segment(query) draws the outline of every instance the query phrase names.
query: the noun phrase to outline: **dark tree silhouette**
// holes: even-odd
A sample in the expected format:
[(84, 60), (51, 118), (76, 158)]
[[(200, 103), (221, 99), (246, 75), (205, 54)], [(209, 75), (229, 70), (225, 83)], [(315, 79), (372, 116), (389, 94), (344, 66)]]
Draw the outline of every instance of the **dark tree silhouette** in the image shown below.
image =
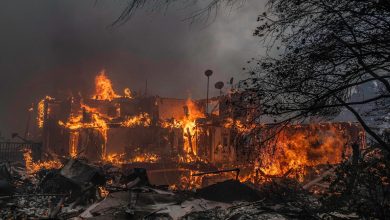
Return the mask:
[[(249, 105), (252, 120), (256, 120), (264, 115), (275, 117), (276, 125), (282, 125), (309, 117), (333, 117), (340, 113), (342, 109), (347, 109), (353, 114), (367, 132), (379, 145), (383, 149), (390, 151), (390, 144), (382, 138), (380, 130), (370, 126), (366, 121), (368, 117), (380, 116), (384, 122), (385, 116), (389, 114), (390, 82), (390, 1), (381, 0), (269, 0), (268, 5), (268, 10), (258, 18), (260, 24), (255, 31), (254, 35), (260, 37), (268, 46), (268, 51), (279, 50), (279, 55), (272, 55), (256, 60), (248, 78), (241, 82), (241, 92), (245, 94), (240, 106), (245, 108)], [(365, 97), (358, 99), (353, 96), (354, 92), (359, 88), (364, 88)], [(369, 110), (365, 112), (359, 111), (357, 107)]]
[(197, 10), (194, 10), (185, 20), (192, 22), (203, 20), (207, 20), (209, 17), (217, 14), (220, 7), (231, 7), (241, 5), (246, 0), (209, 0), (205, 1), (193, 0), (163, 0), (165, 1), (159, 0), (128, 0), (127, 4), (125, 8), (116, 20), (112, 24), (113, 26), (122, 24), (128, 21), (137, 10), (146, 7), (152, 10), (165, 10), (171, 6), (175, 4), (179, 5), (183, 5), (187, 7), (192, 6), (198, 2), (202, 3), (203, 7)]

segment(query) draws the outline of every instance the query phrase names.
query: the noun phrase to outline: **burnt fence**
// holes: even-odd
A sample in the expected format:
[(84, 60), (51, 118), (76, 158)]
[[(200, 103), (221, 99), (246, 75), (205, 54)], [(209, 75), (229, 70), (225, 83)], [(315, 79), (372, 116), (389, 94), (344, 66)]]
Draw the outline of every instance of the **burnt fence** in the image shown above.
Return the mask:
[(23, 155), (24, 151), (24, 149), (31, 149), (33, 161), (37, 161), (41, 159), (42, 149), (42, 143), (26, 143), (6, 142), (0, 142), (0, 161), (24, 161)]

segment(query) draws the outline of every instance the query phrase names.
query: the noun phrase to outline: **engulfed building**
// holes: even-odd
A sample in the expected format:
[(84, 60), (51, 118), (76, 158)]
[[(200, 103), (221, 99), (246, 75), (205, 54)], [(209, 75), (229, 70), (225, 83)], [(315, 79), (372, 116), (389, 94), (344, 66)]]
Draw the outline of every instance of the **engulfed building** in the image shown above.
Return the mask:
[[(185, 117), (185, 113), (183, 107), (187, 105), (185, 100), (156, 97), (141, 97), (132, 99), (126, 98), (120, 98), (112, 100), (101, 100), (89, 99), (79, 100), (72, 98), (65, 100), (45, 99), (44, 104), (44, 108), (42, 130), (42, 139), (45, 151), (52, 152), (61, 155), (76, 153), (83, 155), (91, 159), (98, 159), (107, 153), (120, 153), (131, 152), (137, 149), (142, 151), (155, 152), (162, 155), (181, 151), (184, 143), (182, 129), (168, 126), (163, 127), (161, 122)], [(141, 115), (146, 117), (136, 118)], [(126, 120), (130, 123), (125, 124)], [(130, 121), (134, 118), (134, 122)]]
[[(38, 112), (38, 125), (41, 129), (41, 136), (45, 152), (61, 155), (82, 156), (94, 161), (111, 158), (116, 155), (137, 160), (142, 156), (148, 155), (151, 160), (158, 157), (163, 160), (178, 157), (205, 160), (214, 164), (223, 166), (227, 165), (252, 163), (263, 167), (265, 172), (271, 174), (285, 172), (287, 168), (292, 168), (299, 166), (332, 163), (338, 163), (350, 153), (351, 145), (357, 143), (364, 147), (365, 133), (359, 124), (347, 122), (291, 125), (278, 132), (270, 125), (249, 124), (244, 116), (250, 114), (234, 107), (233, 102), (241, 99), (239, 94), (216, 97), (209, 100), (209, 109), (206, 114), (206, 100), (198, 100), (167, 98), (143, 95), (135, 96), (126, 88), (124, 96), (116, 95), (110, 81), (102, 72), (95, 80), (96, 94), (90, 98), (74, 97), (60, 100), (55, 98), (46, 97), (39, 103)], [(253, 125), (260, 128), (253, 133)]]
[[(198, 100), (167, 98), (157, 96), (135, 95), (127, 88), (122, 96), (114, 92), (111, 82), (102, 71), (95, 79), (95, 94), (91, 97), (72, 97), (62, 100), (49, 97), (44, 98), (38, 105), (38, 125), (40, 129), (44, 150), (48, 153), (74, 157), (84, 157), (91, 161), (105, 161), (130, 166), (137, 166), (138, 162), (155, 168), (153, 176), (164, 177), (155, 179), (166, 179), (167, 172), (184, 167), (191, 166), (190, 170), (202, 167), (206, 170), (222, 168), (240, 167), (243, 176), (250, 176), (260, 170), (267, 175), (283, 175), (293, 170), (298, 170), (303, 167), (314, 167), (318, 165), (337, 164), (351, 155), (352, 146), (365, 147), (365, 133), (360, 124), (349, 122), (302, 124), (290, 125), (279, 130), (270, 124), (261, 124), (250, 119), (252, 113), (239, 108), (234, 103), (242, 99), (243, 94), (234, 93), (208, 99), (208, 106), (206, 111), (206, 100)], [(259, 109), (250, 108), (252, 112)], [(199, 164), (208, 165), (204, 167)]]
[[(162, 158), (168, 158), (178, 155), (192, 154), (216, 164), (222, 164), (243, 163), (255, 160), (261, 154), (269, 155), (276, 152), (286, 158), (287, 152), (292, 149), (304, 154), (308, 154), (306, 158), (325, 157), (340, 157), (355, 140), (364, 141), (364, 133), (359, 125), (352, 123), (330, 123), (290, 126), (270, 141), (261, 142), (271, 135), (273, 129), (269, 126), (265, 126), (257, 136), (246, 131), (241, 122), (232, 120), (230, 110), (226, 104), (226, 97), (212, 99), (214, 111), (206, 117), (204, 100), (195, 101), (182, 99), (166, 98), (155, 96), (143, 97), (127, 98), (121, 97), (110, 100), (71, 98), (64, 100), (44, 99), (44, 107), (42, 133), (43, 144), (46, 151), (62, 155), (75, 155), (84, 156), (91, 160), (99, 160), (108, 155), (117, 154), (124, 154), (130, 158), (141, 154), (152, 153)], [(321, 158), (320, 162), (333, 162)], [(269, 160), (268, 156), (262, 163)], [(263, 148), (258, 146), (268, 146)], [(338, 150), (328, 150), (333, 148)], [(280, 146), (284, 147), (281, 151)]]
[(137, 154), (146, 152), (158, 154), (162, 157), (167, 157), (179, 154), (194, 154), (210, 161), (221, 162), (231, 162), (235, 160), (235, 150), (231, 136), (231, 129), (224, 127), (222, 122), (218, 116), (218, 99), (214, 98), (214, 110), (212, 115), (206, 119), (204, 112), (205, 106), (205, 100), (195, 101), (182, 99), (166, 98), (155, 96), (148, 97), (126, 98), (121, 97), (111, 100), (81, 99), (71, 98), (64, 100), (58, 100), (54, 98), (47, 98), (43, 100), (42, 127), (42, 140), (45, 151), (61, 155), (69, 155), (76, 154), (94, 160), (99, 160), (105, 155), (116, 153), (117, 154), (126, 153), (130, 158), (133, 151)]

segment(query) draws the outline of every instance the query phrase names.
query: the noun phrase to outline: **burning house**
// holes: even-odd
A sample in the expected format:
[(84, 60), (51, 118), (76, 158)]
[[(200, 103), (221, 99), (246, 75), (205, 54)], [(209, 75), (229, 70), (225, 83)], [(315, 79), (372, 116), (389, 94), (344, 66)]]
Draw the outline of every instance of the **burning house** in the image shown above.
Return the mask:
[[(39, 102), (37, 110), (37, 125), (42, 143), (42, 153), (39, 160), (39, 151), (27, 139), (25, 144), (14, 144), (23, 150), (22, 157), (25, 169), (18, 178), (26, 178), (37, 183), (36, 187), (46, 196), (62, 197), (55, 208), (41, 208), (39, 216), (79, 216), (88, 217), (102, 215), (113, 217), (118, 209), (130, 216), (151, 215), (161, 211), (155, 209), (163, 204), (159, 201), (174, 201), (163, 205), (177, 204), (186, 196), (186, 190), (196, 190), (197, 195), (206, 200), (197, 200), (191, 197), (177, 207), (173, 205), (172, 209), (180, 210), (181, 215), (194, 212), (193, 207), (198, 205), (200, 210), (204, 210), (202, 203), (206, 201), (213, 207), (236, 201), (256, 201), (260, 199), (258, 188), (279, 179), (285, 181), (293, 179), (304, 188), (317, 193), (316, 183), (324, 179), (318, 175), (328, 174), (343, 161), (351, 156), (353, 148), (365, 148), (365, 133), (358, 124), (349, 122), (336, 122), (289, 125), (278, 131), (272, 124), (255, 125), (247, 122), (230, 104), (231, 95), (222, 96), (204, 100), (199, 100), (168, 98), (132, 94), (131, 89), (125, 89), (123, 95), (116, 93), (109, 79), (103, 71), (95, 79), (95, 94), (89, 97), (73, 96), (63, 99), (47, 96)], [(10, 169), (3, 165), (1, 172), (8, 174)], [(34, 196), (33, 201), (42, 204), (40, 200)], [(262, 193), (270, 193), (266, 186)], [(35, 214), (24, 210), (20, 213)], [(250, 183), (254, 189), (242, 183)], [(257, 125), (261, 129), (253, 129)]]
[(188, 163), (196, 161), (203, 161), (217, 167), (224, 168), (246, 165), (248, 161), (252, 161), (255, 165), (244, 178), (254, 177), (253, 169), (258, 169), (269, 175), (281, 175), (292, 169), (297, 169), (303, 166), (313, 166), (321, 164), (337, 164), (350, 154), (350, 146), (359, 139), (359, 145), (364, 146), (364, 133), (360, 126), (354, 123), (331, 123), (291, 125), (276, 134), (272, 139), (265, 141), (271, 134), (273, 130), (271, 126), (264, 125), (259, 134), (253, 135), (248, 127), (238, 119), (233, 119), (231, 111), (225, 103), (227, 97), (218, 97), (210, 100), (213, 110), (207, 114), (205, 110), (206, 106), (206, 100), (200, 100), (165, 98), (157, 96), (139, 96), (132, 94), (130, 89), (125, 89), (123, 95), (118, 95), (114, 90), (110, 81), (103, 71), (95, 79), (95, 94), (89, 98), (81, 97), (71, 97), (61, 100), (47, 96), (38, 105), (38, 125), (41, 129), (43, 146), (44, 151), (61, 155), (68, 155), (72, 157), (85, 157), (92, 161), (102, 160), (120, 164), (135, 162), (142, 163), (151, 163), (173, 161)]
[[(295, 219), (319, 220), (390, 219), (390, 0), (352, 1), (347, 0), (329, 1), (272, 0), (256, 1), (221, 0), (175, 0), (75, 1), (4, 1), (0, 8), (3, 23), (0, 39), (1, 56), (0, 111), (0, 219), (96, 219), (189, 220), (206, 219), (221, 220)], [(152, 80), (152, 92), (148, 92), (148, 81), (142, 89), (144, 80)], [(112, 75), (98, 68), (106, 68), (117, 73)], [(133, 87), (125, 88), (125, 82), (132, 82)]]

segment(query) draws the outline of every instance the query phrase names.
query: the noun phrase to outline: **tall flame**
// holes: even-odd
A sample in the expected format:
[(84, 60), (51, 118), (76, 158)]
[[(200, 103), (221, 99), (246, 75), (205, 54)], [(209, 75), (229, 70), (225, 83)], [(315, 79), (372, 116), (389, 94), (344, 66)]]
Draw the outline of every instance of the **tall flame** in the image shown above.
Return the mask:
[(117, 95), (113, 89), (111, 80), (106, 76), (105, 71), (106, 70), (102, 70), (99, 75), (98, 74), (95, 78), (95, 94), (93, 97), (94, 99), (101, 100), (108, 100), (110, 101), (114, 99), (114, 98), (118, 98), (122, 96), (118, 95)]
[(170, 122), (163, 122), (161, 126), (165, 128), (181, 128), (183, 129), (184, 139), (184, 150), (186, 154), (186, 158), (191, 160), (190, 161), (196, 160), (195, 159), (195, 158), (191, 156), (195, 156), (197, 155), (196, 144), (196, 120), (200, 118), (204, 118), (205, 116), (203, 112), (196, 106), (195, 102), (190, 99), (187, 99), (185, 109), (185, 113), (186, 113), (184, 117), (176, 120), (176, 119)]

